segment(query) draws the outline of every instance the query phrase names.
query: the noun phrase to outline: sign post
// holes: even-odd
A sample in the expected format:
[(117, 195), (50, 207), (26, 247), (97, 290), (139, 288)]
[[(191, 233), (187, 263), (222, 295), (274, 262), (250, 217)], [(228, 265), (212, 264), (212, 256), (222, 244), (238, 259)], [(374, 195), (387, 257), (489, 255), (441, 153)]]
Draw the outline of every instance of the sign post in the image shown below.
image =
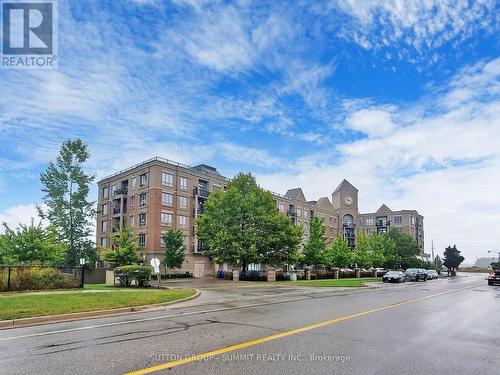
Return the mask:
[(154, 272), (157, 276), (158, 284), (158, 288), (162, 287), (161, 286), (161, 282), (160, 265), (160, 260), (157, 258), (152, 258), (150, 261), (150, 263), (153, 268)]

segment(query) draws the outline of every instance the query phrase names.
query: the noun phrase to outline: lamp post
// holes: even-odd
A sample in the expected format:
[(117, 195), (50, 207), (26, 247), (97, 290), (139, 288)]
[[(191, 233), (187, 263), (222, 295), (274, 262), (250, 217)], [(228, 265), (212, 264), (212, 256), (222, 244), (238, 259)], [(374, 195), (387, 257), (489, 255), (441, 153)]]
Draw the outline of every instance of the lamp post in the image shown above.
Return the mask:
[(488, 253), (497, 253), (498, 255), (498, 262), (500, 262), (500, 251), (488, 251)]

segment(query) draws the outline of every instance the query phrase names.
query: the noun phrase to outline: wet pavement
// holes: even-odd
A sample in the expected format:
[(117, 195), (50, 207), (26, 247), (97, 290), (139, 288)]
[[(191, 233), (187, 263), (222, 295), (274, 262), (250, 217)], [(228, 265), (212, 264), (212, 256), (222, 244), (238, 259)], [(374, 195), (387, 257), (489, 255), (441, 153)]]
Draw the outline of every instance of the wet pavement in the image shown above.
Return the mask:
[[(391, 284), (376, 283), (374, 288), (317, 288), (266, 284), (194, 282), (176, 283), (175, 287), (187, 286), (199, 288), (202, 292), (201, 297), (158, 311), (0, 331), (0, 374), (120, 374), (239, 344), (243, 345), (219, 355), (208, 356), (205, 360), (186, 363), (157, 373), (182, 374), (346, 374), (399, 374), (403, 373), (476, 374), (493, 374), (499, 367), (500, 287), (488, 287), (483, 275), (468, 274), (451, 280), (443, 279), (417, 283)], [(262, 342), (254, 340), (279, 334), (277, 338)], [(315, 325), (299, 333), (289, 330)], [(321, 326), (316, 323), (330, 322)]]

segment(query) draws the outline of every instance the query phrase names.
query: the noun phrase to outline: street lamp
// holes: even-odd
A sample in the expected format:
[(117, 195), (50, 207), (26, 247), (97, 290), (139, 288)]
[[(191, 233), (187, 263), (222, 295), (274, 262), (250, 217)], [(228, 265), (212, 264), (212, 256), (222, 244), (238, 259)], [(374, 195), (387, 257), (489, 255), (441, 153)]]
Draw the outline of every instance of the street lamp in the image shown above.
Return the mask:
[(500, 262), (500, 251), (488, 251), (488, 253), (497, 253), (498, 255), (498, 262)]

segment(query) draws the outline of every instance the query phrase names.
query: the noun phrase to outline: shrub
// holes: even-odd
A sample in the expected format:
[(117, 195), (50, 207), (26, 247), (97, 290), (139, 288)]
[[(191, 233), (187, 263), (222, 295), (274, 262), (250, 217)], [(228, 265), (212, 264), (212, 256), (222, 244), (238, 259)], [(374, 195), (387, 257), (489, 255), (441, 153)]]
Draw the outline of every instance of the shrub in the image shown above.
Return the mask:
[(114, 269), (114, 274), (119, 280), (121, 286), (130, 286), (134, 280), (138, 287), (146, 287), (149, 285), (149, 281), (151, 277), (151, 268), (147, 266), (131, 265), (124, 265), (126, 266), (121, 266)]
[(192, 278), (193, 276), (193, 274), (189, 272), (186, 272), (182, 273), (169, 273), (165, 275), (161, 275), (161, 278), (163, 279), (167, 279), (184, 278)]
[[(69, 268), (67, 273), (62, 273), (56, 268), (51, 267), (25, 266), (20, 266), (18, 267), (11, 267), (10, 290), (37, 290), (48, 289), (71, 288), (76, 288), (80, 286), (80, 277), (74, 273), (73, 268)], [(0, 290), (7, 290), (8, 267), (4, 267), (0, 272)]]

